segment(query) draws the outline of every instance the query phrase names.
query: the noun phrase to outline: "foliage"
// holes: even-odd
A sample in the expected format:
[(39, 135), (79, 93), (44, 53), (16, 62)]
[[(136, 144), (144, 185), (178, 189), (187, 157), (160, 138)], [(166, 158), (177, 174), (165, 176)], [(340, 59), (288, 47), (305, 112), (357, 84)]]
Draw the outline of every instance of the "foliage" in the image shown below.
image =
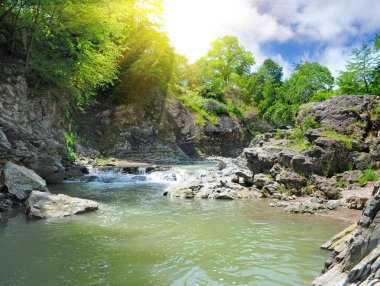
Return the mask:
[[(3, 1), (0, 5), (0, 26), (5, 27), (6, 33), (2, 33), (2, 43), (1, 52), (24, 61), (25, 69), (29, 79), (40, 93), (42, 87), (44, 95), (65, 97), (75, 107), (94, 102), (94, 96), (98, 91), (107, 89), (119, 79), (119, 62), (127, 63), (129, 73), (138, 74), (143, 73), (150, 85), (161, 84), (156, 81), (167, 81), (166, 70), (163, 70), (163, 57), (157, 60), (157, 50), (162, 49), (162, 54), (167, 52), (169, 44), (165, 44), (165, 35), (157, 30), (158, 25), (156, 20), (159, 13), (159, 6), (157, 1), (129, 0), (110, 1), (106, 0), (67, 1), (59, 0), (21, 0), (17, 1)], [(169, 52), (168, 61), (172, 61)]]
[(77, 155), (74, 149), (76, 138), (75, 134), (71, 132), (66, 132), (65, 135), (66, 148), (68, 155), (68, 157), (67, 157), (70, 162), (75, 162), (76, 158), (77, 160)]
[[(295, 67), (294, 71), (290, 78), (282, 83), (278, 80), (280, 72), (280, 68), (276, 68), (278, 77), (277, 79), (273, 76), (269, 74), (268, 69), (265, 65), (259, 68), (258, 72), (252, 76), (251, 85), (251, 90), (254, 100), (258, 102), (258, 106), (265, 119), (277, 125), (293, 125), (295, 121), (295, 116), (300, 105), (313, 101), (322, 100), (330, 96), (334, 80), (329, 70), (317, 63), (304, 62), (299, 64)], [(269, 66), (275, 66), (275, 62), (271, 61)], [(269, 60), (264, 64), (268, 65)]]
[(312, 118), (308, 116), (305, 116), (302, 120), (301, 124), (300, 125), (300, 129), (304, 132), (309, 131), (307, 130), (312, 129), (319, 128), (320, 127), (318, 123)]
[(296, 127), (298, 128), (294, 128), (288, 139), (290, 139), (289, 143), (286, 145), (290, 148), (297, 151), (301, 151), (308, 148), (308, 147), (312, 146), (312, 143), (307, 140), (304, 136), (304, 131), (300, 128)]
[(368, 169), (363, 171), (363, 174), (359, 177), (358, 182), (362, 185), (370, 181), (375, 181), (379, 179), (380, 177), (379, 173), (375, 171), (371, 168)]
[(213, 82), (222, 80), (225, 86), (229, 86), (234, 83), (234, 77), (238, 78), (247, 75), (249, 75), (251, 67), (254, 63), (254, 60), (251, 53), (243, 48), (239, 43), (236, 37), (230, 36), (225, 36), (218, 39), (212, 43), (210, 49), (207, 54), (206, 57), (209, 75), (209, 80)]
[(380, 81), (380, 54), (374, 41), (370, 41), (366, 43), (363, 43), (361, 47), (352, 50), (350, 59), (347, 64), (347, 71), (342, 71), (337, 79), (337, 83), (339, 87), (339, 94), (380, 94), (380, 89), (379, 85)]

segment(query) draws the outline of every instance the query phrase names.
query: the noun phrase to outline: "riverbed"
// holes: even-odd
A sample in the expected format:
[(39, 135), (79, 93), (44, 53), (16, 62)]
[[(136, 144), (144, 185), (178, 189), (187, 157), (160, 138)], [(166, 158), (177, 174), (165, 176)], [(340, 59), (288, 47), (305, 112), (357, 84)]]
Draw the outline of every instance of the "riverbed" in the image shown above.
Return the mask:
[(100, 178), (91, 183), (70, 182), (49, 187), (51, 191), (95, 200), (101, 203), (100, 209), (95, 212), (62, 219), (46, 221), (26, 221), (22, 215), (12, 219), (0, 228), (0, 285), (26, 285), (30, 286), (59, 285), (308, 285), (319, 272), (330, 253), (320, 250), (321, 245), (346, 226), (347, 222), (321, 216), (285, 214), (282, 210), (267, 208), (268, 202), (255, 199), (230, 201), (194, 200), (172, 200), (163, 196), (165, 189), (179, 180), (188, 172), (200, 167), (182, 168), (149, 174), (127, 175), (112, 172), (97, 174)]

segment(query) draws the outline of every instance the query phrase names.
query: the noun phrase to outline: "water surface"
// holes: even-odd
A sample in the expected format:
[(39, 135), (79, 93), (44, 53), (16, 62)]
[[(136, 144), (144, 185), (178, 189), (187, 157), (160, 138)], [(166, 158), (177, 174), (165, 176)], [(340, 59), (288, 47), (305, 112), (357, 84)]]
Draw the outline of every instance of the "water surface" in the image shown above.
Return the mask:
[(281, 210), (267, 208), (267, 202), (258, 202), (253, 200), (219, 201), (170, 200), (162, 196), (164, 189), (171, 183), (164, 181), (172, 175), (160, 173), (147, 176), (143, 175), (136, 177), (109, 173), (101, 176), (99, 181), (91, 183), (68, 183), (51, 187), (52, 192), (64, 192), (68, 194), (101, 201), (101, 208), (96, 212), (58, 220), (25, 222), (24, 218), (19, 217), (9, 221), (7, 225), (0, 227), (0, 285), (26, 285), (31, 286), (56, 285), (308, 285), (319, 272), (329, 253), (320, 250), (319, 246), (344, 227), (344, 222), (316, 216), (284, 214)]

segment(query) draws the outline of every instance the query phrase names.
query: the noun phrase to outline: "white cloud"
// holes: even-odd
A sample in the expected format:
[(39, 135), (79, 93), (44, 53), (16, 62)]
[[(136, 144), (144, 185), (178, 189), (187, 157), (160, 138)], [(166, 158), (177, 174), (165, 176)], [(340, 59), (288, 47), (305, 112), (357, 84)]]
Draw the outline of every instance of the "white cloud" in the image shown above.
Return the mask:
[(164, 0), (164, 12), (165, 26), (172, 41), (178, 52), (186, 55), (193, 61), (204, 55), (207, 51), (211, 42), (219, 37), (226, 35), (234, 35), (241, 39), (249, 39), (257, 44), (269, 41), (278, 41), (283, 42), (289, 39), (294, 35), (290, 28), (278, 23), (275, 17), (268, 14), (260, 14), (256, 6), (252, 6), (248, 0), (240, 0), (236, 1), (224, 0)]
[(211, 42), (219, 37), (226, 35), (235, 35), (247, 49), (252, 51), (258, 66), (269, 56), (283, 66), (285, 78), (290, 75), (294, 67), (287, 60), (287, 51), (274, 54), (267, 54), (262, 50), (263, 44), (268, 43), (278, 46), (289, 41), (301, 43), (315, 44), (320, 47), (315, 49), (306, 48), (297, 52), (299, 56), (297, 62), (301, 60), (318, 61), (329, 68), (333, 74), (337, 75), (339, 70), (343, 70), (350, 53), (350, 49), (364, 38), (370, 35), (380, 31), (380, 0), (222, 0), (164, 0), (164, 12), (165, 26), (173, 44), (179, 53), (186, 55), (190, 60), (194, 61), (205, 55)]
[(336, 47), (327, 47), (323, 52), (322, 54), (318, 56), (317, 60), (323, 65), (328, 67), (334, 77), (338, 75), (340, 71), (345, 70), (346, 62), (350, 55), (350, 49), (346, 48)]

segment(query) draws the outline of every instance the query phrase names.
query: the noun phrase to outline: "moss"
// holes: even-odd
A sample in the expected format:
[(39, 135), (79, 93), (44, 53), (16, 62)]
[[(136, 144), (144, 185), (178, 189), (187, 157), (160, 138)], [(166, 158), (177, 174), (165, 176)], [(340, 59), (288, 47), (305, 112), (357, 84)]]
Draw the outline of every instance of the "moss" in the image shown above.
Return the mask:
[(372, 109), (370, 113), (371, 117), (370, 115), (372, 121), (375, 121), (379, 119), (380, 117), (380, 103), (378, 104), (376, 104)]
[(114, 163), (114, 159), (110, 158), (95, 158), (95, 161), (97, 165), (110, 165)]
[(334, 131), (330, 130), (326, 130), (322, 132), (326, 138), (334, 139), (344, 145), (346, 148), (351, 149), (353, 148), (353, 141), (355, 140), (355, 136), (352, 136), (350, 137), (341, 133)]

